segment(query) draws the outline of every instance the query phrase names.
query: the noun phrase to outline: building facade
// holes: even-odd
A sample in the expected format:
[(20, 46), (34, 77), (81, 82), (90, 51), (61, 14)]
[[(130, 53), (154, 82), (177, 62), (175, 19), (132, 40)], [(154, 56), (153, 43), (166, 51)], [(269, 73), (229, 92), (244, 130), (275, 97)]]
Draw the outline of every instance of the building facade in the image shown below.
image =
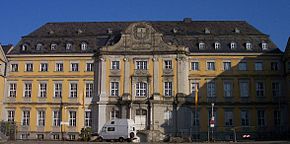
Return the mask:
[[(5, 83), (2, 118), (6, 121), (14, 121), (18, 126), (17, 138), (26, 139), (59, 139), (63, 138), (76, 139), (82, 127), (92, 127), (94, 132), (99, 132), (107, 121), (116, 118), (129, 118), (134, 120), (139, 133), (145, 135), (152, 132), (162, 133), (171, 136), (182, 136), (205, 140), (210, 138), (226, 140), (233, 140), (235, 134), (239, 140), (245, 134), (249, 134), (257, 139), (264, 138), (280, 138), (288, 134), (288, 118), (289, 110), (288, 105), (289, 97), (287, 97), (289, 80), (285, 81), (285, 63), (289, 59), (276, 46), (269, 37), (244, 21), (193, 21), (187, 18), (182, 21), (158, 22), (136, 22), (48, 23), (22, 38), (20, 42), (6, 55), (8, 62), (7, 79)], [(214, 128), (210, 127), (210, 121), (214, 117)]]

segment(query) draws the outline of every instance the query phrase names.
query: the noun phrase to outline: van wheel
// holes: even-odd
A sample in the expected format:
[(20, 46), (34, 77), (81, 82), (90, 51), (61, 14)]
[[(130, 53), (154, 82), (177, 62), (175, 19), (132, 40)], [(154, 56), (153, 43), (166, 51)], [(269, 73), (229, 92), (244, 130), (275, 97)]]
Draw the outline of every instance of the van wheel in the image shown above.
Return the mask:
[(119, 139), (119, 142), (123, 142), (124, 140), (123, 136), (122, 138), (121, 136)]
[(98, 139), (98, 142), (102, 142), (103, 140), (102, 136), (101, 138), (100, 136)]

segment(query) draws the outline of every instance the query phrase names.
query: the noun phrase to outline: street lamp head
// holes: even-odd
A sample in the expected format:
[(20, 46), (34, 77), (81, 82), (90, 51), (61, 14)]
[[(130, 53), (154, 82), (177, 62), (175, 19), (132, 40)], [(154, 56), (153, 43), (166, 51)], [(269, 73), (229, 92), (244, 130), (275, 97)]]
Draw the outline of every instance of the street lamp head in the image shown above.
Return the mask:
[(212, 106), (214, 106), (214, 103), (211, 103)]

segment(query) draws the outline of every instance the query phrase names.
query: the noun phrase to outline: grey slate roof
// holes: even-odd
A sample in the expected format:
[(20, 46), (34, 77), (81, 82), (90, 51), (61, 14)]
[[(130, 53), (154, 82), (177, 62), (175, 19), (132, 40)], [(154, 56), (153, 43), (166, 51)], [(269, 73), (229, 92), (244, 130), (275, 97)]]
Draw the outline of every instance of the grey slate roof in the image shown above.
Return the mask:
[[(279, 53), (281, 52), (277, 47), (270, 39), (268, 35), (264, 34), (251, 25), (244, 21), (191, 21), (187, 22), (183, 21), (144, 21), (151, 25), (154, 29), (163, 34), (163, 40), (167, 43), (186, 46), (190, 49), (190, 52), (210, 52), (214, 53), (219, 52), (275, 52)], [(92, 53), (99, 48), (109, 44), (118, 42), (121, 36), (121, 33), (131, 24), (136, 22), (71, 22), (49, 23), (42, 26), (21, 39), (21, 40), (9, 54), (16, 54), (27, 53), (31, 54), (46, 53)], [(89, 48), (85, 51), (80, 51), (80, 45), (83, 41), (87, 43)], [(252, 51), (245, 50), (245, 45), (246, 41), (252, 43), (253, 47)], [(202, 50), (198, 50), (198, 43), (203, 41), (206, 45), (206, 48)], [(262, 51), (261, 46), (262, 41), (268, 43), (268, 50)], [(236, 50), (231, 50), (229, 44), (234, 41), (238, 46)], [(73, 48), (70, 50), (65, 50), (65, 44), (69, 42), (73, 44)], [(43, 49), (39, 51), (35, 50), (36, 44), (41, 42), (43, 45)], [(22, 44), (28, 44), (28, 51), (19, 51)], [(214, 48), (214, 42), (220, 42), (222, 47), (216, 51)], [(50, 43), (57, 43), (57, 49), (53, 51), (50, 50)], [(205, 29), (209, 29), (210, 33), (205, 33)], [(113, 33), (108, 33), (109, 28)], [(172, 32), (174, 28), (177, 32)], [(238, 33), (234, 30), (236, 29), (240, 32)]]
[(9, 45), (1, 45), (3, 50), (5, 54), (9, 53), (7, 52), (14, 46), (11, 44), (7, 44)]

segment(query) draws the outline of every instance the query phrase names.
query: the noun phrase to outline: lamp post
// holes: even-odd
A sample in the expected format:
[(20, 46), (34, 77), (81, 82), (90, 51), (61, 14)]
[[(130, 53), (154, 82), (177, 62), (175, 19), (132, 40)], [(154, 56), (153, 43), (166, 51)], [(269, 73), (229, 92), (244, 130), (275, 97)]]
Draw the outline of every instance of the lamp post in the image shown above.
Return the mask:
[(214, 103), (211, 103), (211, 107), (212, 105), (211, 110), (211, 120), (210, 124), (212, 135), (212, 142), (214, 139), (214, 134), (213, 136), (214, 132), (213, 130), (214, 128), (214, 110), (213, 112), (214, 107)]

